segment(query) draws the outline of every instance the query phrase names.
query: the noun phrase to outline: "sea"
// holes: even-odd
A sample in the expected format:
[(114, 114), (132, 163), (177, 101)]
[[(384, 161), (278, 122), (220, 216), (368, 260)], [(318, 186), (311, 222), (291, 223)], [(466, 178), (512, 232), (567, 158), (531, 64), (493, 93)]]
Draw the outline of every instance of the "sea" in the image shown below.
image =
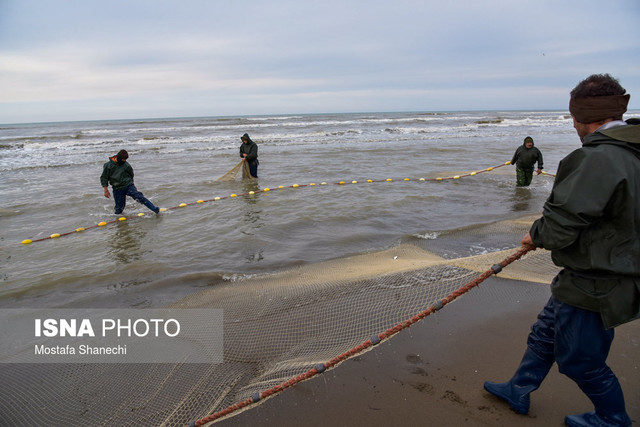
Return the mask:
[[(502, 220), (540, 213), (553, 185), (553, 176), (561, 159), (581, 145), (568, 111), (504, 111), (308, 114), (89, 121), (0, 125), (0, 308), (58, 308), (79, 307), (150, 308), (163, 307), (204, 288), (307, 264), (387, 249), (399, 243), (433, 239), (448, 231), (467, 229)], [(104, 163), (121, 149), (128, 150), (137, 188), (156, 205), (167, 210), (157, 215), (129, 198), (123, 215), (113, 215), (114, 200), (105, 198), (99, 179)], [(526, 136), (531, 136), (543, 154), (545, 175), (535, 176), (529, 188), (515, 188), (515, 166), (505, 165)], [(259, 146), (258, 179), (217, 180), (239, 162), (240, 137), (246, 132)], [(466, 256), (501, 249), (462, 239), (448, 257)], [(516, 248), (518, 241), (504, 243)]]

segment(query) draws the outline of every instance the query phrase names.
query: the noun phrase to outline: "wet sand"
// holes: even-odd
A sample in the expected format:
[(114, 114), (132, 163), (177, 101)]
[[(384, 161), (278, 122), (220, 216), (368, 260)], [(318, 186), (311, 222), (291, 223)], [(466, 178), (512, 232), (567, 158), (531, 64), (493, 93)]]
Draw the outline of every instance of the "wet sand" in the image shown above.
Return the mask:
[[(439, 312), (405, 330), (366, 353), (353, 358), (335, 368), (286, 390), (257, 406), (214, 424), (227, 427), (240, 426), (404, 426), (423, 425), (446, 426), (563, 426), (565, 415), (593, 410), (591, 403), (573, 382), (553, 368), (539, 390), (532, 394), (530, 415), (519, 415), (509, 409), (507, 404), (484, 391), (483, 384), (486, 380), (507, 381), (519, 363), (526, 344), (526, 338), (531, 325), (550, 294), (548, 285), (492, 277)], [(635, 424), (640, 421), (640, 322), (632, 322), (616, 329), (616, 335), (608, 362), (620, 380), (625, 396), (628, 412)]]

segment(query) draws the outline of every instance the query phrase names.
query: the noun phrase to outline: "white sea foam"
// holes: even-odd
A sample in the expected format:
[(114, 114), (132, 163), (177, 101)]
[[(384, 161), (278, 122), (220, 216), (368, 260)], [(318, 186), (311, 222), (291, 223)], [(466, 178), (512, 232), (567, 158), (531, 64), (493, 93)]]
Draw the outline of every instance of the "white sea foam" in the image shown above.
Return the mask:
[(414, 236), (420, 239), (429, 240), (434, 240), (438, 238), (440, 234), (439, 232), (426, 232), (428, 233), (420, 234), (414, 234)]

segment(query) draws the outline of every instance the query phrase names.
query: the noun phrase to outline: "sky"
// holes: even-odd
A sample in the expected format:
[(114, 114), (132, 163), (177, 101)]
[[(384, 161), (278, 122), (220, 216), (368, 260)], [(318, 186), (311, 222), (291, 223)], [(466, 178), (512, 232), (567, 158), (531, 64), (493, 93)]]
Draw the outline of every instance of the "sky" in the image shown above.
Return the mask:
[(0, 0), (0, 124), (82, 120), (357, 112), (568, 109), (568, 92), (581, 80), (593, 73), (608, 73), (616, 77), (632, 96), (629, 109), (640, 109), (640, 1), (636, 0), (438, 0), (313, 0), (232, 0)]

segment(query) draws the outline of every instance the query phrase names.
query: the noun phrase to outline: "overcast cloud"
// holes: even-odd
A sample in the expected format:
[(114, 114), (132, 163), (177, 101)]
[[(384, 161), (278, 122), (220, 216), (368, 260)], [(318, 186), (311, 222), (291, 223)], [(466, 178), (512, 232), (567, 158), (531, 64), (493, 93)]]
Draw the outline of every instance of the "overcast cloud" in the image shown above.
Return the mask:
[(640, 108), (640, 1), (636, 0), (545, 0), (525, 1), (499, 0), (427, 1), (423, 0), (367, 1), (315, 1), (113, 0), (100, 2), (87, 0), (0, 0), (0, 123), (98, 119), (338, 112), (540, 109), (567, 109), (569, 89), (589, 74), (607, 72), (617, 77), (632, 96), (630, 108)]

